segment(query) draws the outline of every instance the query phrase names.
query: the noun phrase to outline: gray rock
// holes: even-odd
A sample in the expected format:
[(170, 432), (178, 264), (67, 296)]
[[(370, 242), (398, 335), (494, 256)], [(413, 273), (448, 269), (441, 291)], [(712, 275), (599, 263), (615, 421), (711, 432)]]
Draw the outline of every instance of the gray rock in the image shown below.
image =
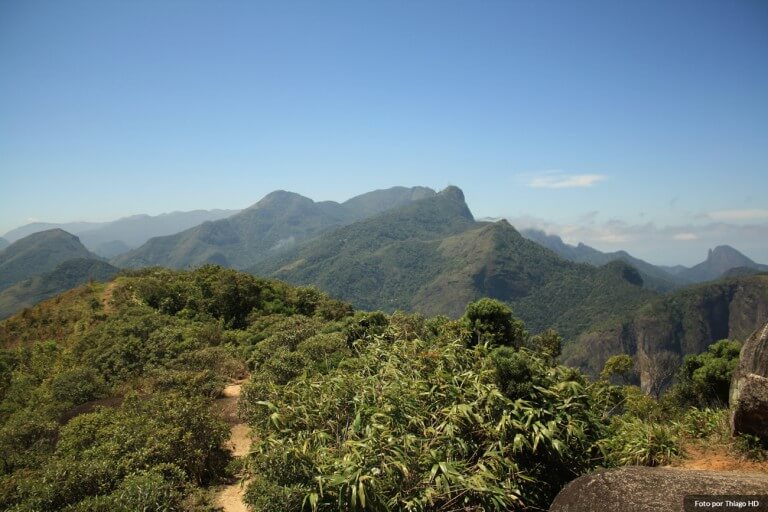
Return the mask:
[(550, 507), (550, 512), (683, 512), (685, 495), (768, 495), (768, 475), (757, 473), (723, 472), (675, 469), (670, 468), (626, 467), (614, 470), (600, 471), (578, 478), (567, 485), (557, 496)]
[(732, 378), (729, 396), (729, 402), (731, 409), (731, 429), (733, 434), (748, 433), (768, 440), (768, 322), (752, 334), (742, 348), (739, 364)]
[(767, 322), (753, 332), (744, 345), (741, 351), (739, 365), (734, 375), (736, 379), (739, 375), (754, 374), (764, 377), (768, 377), (768, 322)]
[(735, 400), (731, 405), (731, 426), (733, 434), (750, 434), (768, 440), (768, 378), (753, 374), (749, 374), (738, 380), (738, 389)]

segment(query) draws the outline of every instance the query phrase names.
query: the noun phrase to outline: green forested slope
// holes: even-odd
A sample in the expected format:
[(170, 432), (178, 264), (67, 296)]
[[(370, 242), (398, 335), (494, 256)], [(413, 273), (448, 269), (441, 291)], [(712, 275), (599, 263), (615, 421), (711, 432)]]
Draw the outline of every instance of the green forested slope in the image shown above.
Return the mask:
[(205, 223), (173, 235), (153, 238), (140, 247), (114, 259), (113, 263), (120, 267), (136, 268), (156, 265), (174, 268), (188, 268), (211, 263), (237, 268), (245, 268), (274, 253), (290, 247), (298, 242), (312, 238), (331, 228), (345, 225), (360, 219), (432, 194), (432, 190), (421, 187), (412, 188), (396, 187), (391, 189), (371, 192), (340, 204), (332, 201), (317, 202), (297, 194), (284, 191), (272, 192), (254, 205), (228, 218)]
[(560, 237), (555, 235), (548, 235), (543, 231), (535, 229), (526, 229), (521, 232), (525, 237), (538, 243), (550, 249), (563, 258), (576, 263), (585, 263), (595, 266), (601, 266), (616, 261), (622, 261), (636, 268), (640, 272), (644, 282), (643, 286), (654, 291), (665, 292), (673, 290), (689, 284), (689, 281), (669, 272), (663, 268), (634, 257), (625, 251), (603, 252), (581, 243), (576, 246), (564, 243)]
[[(0, 509), (18, 512), (76, 512), (153, 510), (211, 512), (216, 485), (238, 477), (246, 488), (245, 500), (255, 512), (293, 512), (319, 510), (397, 511), (546, 509), (556, 493), (570, 480), (602, 465), (667, 463), (679, 449), (683, 432), (702, 435), (701, 419), (720, 418), (710, 412), (670, 413), (632, 389), (587, 380), (580, 372), (553, 362), (560, 344), (528, 336), (522, 323), (512, 318), (506, 305), (487, 299), (472, 305), (461, 320), (417, 315), (354, 312), (351, 307), (310, 288), (297, 288), (213, 265), (185, 272), (153, 268), (122, 275), (108, 284), (92, 283), (57, 296), (0, 323)], [(243, 462), (233, 463), (224, 447), (228, 428), (213, 401), (229, 380), (245, 378), (240, 412), (253, 429), (254, 447)]]
[(246, 375), (256, 345), (276, 333), (283, 333), (287, 325), (305, 323), (338, 331), (343, 327), (332, 322), (349, 314), (350, 308), (311, 290), (301, 290), (215, 267), (207, 267), (190, 274), (153, 270), (118, 278), (108, 285), (90, 284), (49, 300), (0, 324), (0, 509), (21, 511), (44, 510), (205, 510), (206, 495), (200, 490), (227, 475), (228, 454), (222, 447), (229, 430), (210, 405), (228, 379)]
[(116, 275), (119, 270), (105, 262), (99, 260), (79, 258), (65, 261), (52, 270), (35, 276), (15, 284), (0, 292), (0, 320), (7, 317), (23, 308), (31, 306), (43, 300), (90, 281), (107, 281)]
[(59, 229), (54, 229), (30, 235), (13, 243), (0, 253), (0, 290), (38, 274), (52, 270), (65, 261), (77, 258), (98, 259), (83, 246), (77, 237)]
[(310, 284), (364, 309), (417, 311), (429, 315), (443, 314), (455, 317), (462, 313), (468, 302), (487, 295), (505, 301), (536, 331), (554, 326), (567, 336), (574, 336), (590, 325), (627, 314), (655, 294), (642, 288), (642, 280), (634, 269), (620, 262), (600, 268), (568, 262), (541, 246), (524, 238), (505, 221), (492, 223), (475, 223), (459, 189), (451, 187), (435, 196), (331, 232), (251, 267), (249, 271), (258, 275), (268, 275), (297, 284)]

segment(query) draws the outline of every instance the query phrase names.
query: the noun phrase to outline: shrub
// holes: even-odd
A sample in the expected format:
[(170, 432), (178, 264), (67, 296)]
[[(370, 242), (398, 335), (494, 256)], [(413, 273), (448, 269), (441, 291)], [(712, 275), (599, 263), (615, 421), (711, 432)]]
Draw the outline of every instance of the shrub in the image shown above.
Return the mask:
[(680, 444), (676, 425), (644, 421), (638, 418), (629, 416), (615, 418), (612, 434), (603, 441), (603, 446), (608, 464), (621, 465), (633, 465), (656, 466), (669, 463), (673, 456), (680, 454)]
[(710, 438), (719, 437), (722, 442), (730, 437), (727, 414), (728, 416), (728, 409), (713, 409), (709, 408), (703, 409), (689, 408), (683, 415), (679, 425), (679, 431), (681, 435), (691, 438)]
[(103, 397), (107, 391), (106, 384), (99, 374), (93, 368), (85, 367), (75, 367), (61, 372), (57, 374), (50, 380), (49, 384), (54, 400), (61, 403), (66, 403), (74, 406)]
[(539, 385), (515, 401), (499, 391), (497, 369), (486, 346), (467, 349), (463, 343), (439, 338), (427, 342), (420, 340), (390, 340), (375, 337), (359, 350), (358, 357), (345, 360), (337, 369), (324, 376), (306, 373), (284, 386), (267, 385), (261, 399), (252, 403), (250, 420), (255, 432), (251, 470), (256, 476), (245, 497), (254, 510), (299, 510), (302, 502), (307, 509), (437, 510), (441, 509), (484, 510), (506, 510), (523, 505), (546, 506), (562, 485), (577, 475), (594, 467), (599, 460), (597, 442), (602, 434), (601, 418), (605, 411), (598, 385), (589, 385), (573, 370), (555, 367), (539, 355), (523, 349), (519, 355), (532, 361), (528, 367)]
[(503, 303), (495, 299), (483, 298), (468, 305), (465, 311), (464, 318), (470, 330), (469, 346), (485, 343), (496, 345), (510, 345), (514, 347), (520, 347), (527, 337), (522, 321), (513, 318), (511, 309)]
[(701, 407), (716, 406), (722, 407), (728, 405), (728, 396), (732, 374), (738, 364), (741, 342), (726, 340), (721, 340), (708, 347), (707, 351), (701, 354), (686, 356), (677, 374), (677, 382), (670, 391), (671, 395), (682, 405), (688, 405)]

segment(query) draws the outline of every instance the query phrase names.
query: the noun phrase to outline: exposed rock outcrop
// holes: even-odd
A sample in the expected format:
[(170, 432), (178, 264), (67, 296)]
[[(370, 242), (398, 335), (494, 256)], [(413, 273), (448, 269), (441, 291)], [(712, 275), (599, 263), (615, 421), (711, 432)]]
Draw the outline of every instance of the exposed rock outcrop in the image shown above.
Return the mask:
[(550, 512), (683, 512), (685, 496), (700, 495), (756, 495), (765, 494), (768, 489), (768, 475), (755, 473), (720, 472), (663, 468), (633, 467), (626, 467), (615, 470), (601, 471), (580, 477), (567, 485), (556, 497), (550, 508)]
[[(609, 356), (625, 353), (634, 357), (639, 374), (641, 388), (650, 393), (659, 383), (655, 382), (653, 372), (658, 369), (657, 359), (666, 357), (669, 353), (678, 355), (678, 360), (689, 354), (701, 354), (711, 344), (722, 339), (744, 340), (768, 319), (768, 275), (762, 274), (724, 280), (678, 291), (650, 303), (635, 313), (630, 319), (609, 324), (602, 328), (582, 335), (564, 347), (562, 360), (566, 364), (577, 367), (593, 375), (598, 375)], [(763, 362), (768, 355), (764, 353)]]
[(755, 435), (768, 440), (768, 322), (752, 334), (742, 348), (739, 364), (732, 377), (729, 400), (731, 408), (731, 426), (733, 434), (743, 433)]

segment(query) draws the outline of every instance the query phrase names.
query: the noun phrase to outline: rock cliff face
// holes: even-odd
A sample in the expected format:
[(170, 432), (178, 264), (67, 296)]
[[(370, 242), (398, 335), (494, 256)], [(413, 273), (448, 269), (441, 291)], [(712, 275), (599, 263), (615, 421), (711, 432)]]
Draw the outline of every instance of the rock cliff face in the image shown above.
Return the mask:
[(563, 359), (566, 364), (579, 367), (594, 375), (598, 373), (609, 356), (624, 353), (634, 356), (639, 373), (641, 387), (647, 392), (652, 390), (664, 373), (669, 374), (685, 355), (702, 353), (712, 343), (724, 338), (744, 340), (768, 319), (768, 274), (760, 274), (751, 276), (733, 278), (685, 289), (649, 303), (628, 319), (582, 335), (569, 346), (565, 347)]
[(639, 467), (627, 467), (609, 471), (602, 471), (583, 476), (569, 483), (557, 496), (550, 507), (550, 512), (681, 512), (694, 509), (685, 507), (686, 495), (690, 499), (697, 495), (753, 495), (764, 494), (768, 488), (768, 475), (756, 473), (716, 472), (710, 471)]

